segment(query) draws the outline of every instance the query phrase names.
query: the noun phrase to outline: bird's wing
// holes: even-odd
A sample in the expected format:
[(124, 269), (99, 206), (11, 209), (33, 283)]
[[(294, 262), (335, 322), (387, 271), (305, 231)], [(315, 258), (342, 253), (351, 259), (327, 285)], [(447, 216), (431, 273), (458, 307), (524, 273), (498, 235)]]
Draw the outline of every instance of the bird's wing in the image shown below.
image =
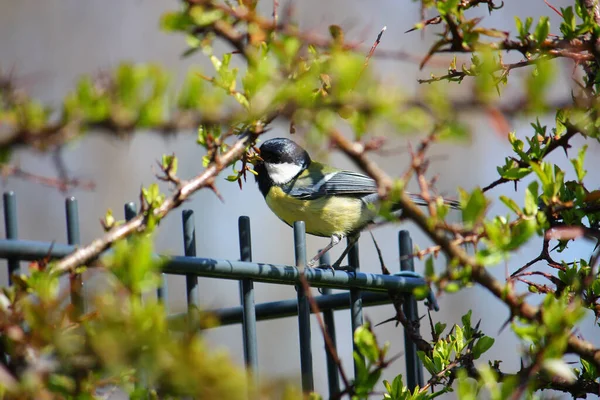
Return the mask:
[(326, 196), (356, 196), (360, 197), (366, 195), (377, 193), (377, 183), (371, 178), (362, 174), (350, 171), (343, 171), (334, 171), (324, 175), (319, 181), (306, 185), (299, 182), (290, 186), (288, 194), (298, 199), (311, 200)]
[[(298, 178), (296, 182), (292, 181), (284, 190), (291, 196), (298, 199), (307, 200), (313, 200), (327, 196), (347, 196), (358, 197), (367, 204), (371, 203), (375, 203), (379, 200), (378, 189), (376, 181), (366, 175), (360, 173), (349, 171), (330, 169), (332, 170), (325, 170), (319, 181), (314, 182), (309, 174), (303, 174)], [(416, 205), (423, 206), (427, 206), (428, 202), (424, 200), (420, 194), (416, 194), (405, 192), (408, 196)], [(454, 209), (460, 209), (460, 202), (444, 198), (444, 203)]]

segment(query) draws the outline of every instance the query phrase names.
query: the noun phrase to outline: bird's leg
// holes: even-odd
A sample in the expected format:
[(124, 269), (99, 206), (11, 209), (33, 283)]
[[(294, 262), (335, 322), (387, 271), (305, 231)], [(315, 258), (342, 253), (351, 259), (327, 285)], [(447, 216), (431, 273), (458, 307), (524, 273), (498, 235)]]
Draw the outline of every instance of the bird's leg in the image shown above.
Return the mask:
[(326, 247), (319, 251), (317, 255), (310, 260), (307, 264), (307, 267), (312, 268), (313, 268), (317, 267), (319, 262), (320, 258), (332, 248), (338, 244), (343, 238), (343, 236), (341, 235), (334, 234), (331, 236), (331, 240), (330, 242)]
[(344, 258), (352, 248), (357, 242), (360, 236), (360, 234), (359, 234), (352, 236), (348, 236), (349, 242), (347, 246), (340, 257), (338, 259), (331, 267), (333, 269), (339, 269), (341, 263)]

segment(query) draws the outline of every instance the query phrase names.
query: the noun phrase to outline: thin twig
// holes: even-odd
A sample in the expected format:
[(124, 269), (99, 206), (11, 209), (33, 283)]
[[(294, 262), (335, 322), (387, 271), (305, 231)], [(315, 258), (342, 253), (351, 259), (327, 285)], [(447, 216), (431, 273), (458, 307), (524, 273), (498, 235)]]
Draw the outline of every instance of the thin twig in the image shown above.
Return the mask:
[[(569, 141), (576, 135), (582, 132), (573, 126), (567, 126), (567, 130), (564, 135), (557, 139), (552, 139), (551, 143), (547, 147), (544, 156), (546, 156), (554, 151), (559, 148), (567, 149), (569, 145)], [(484, 192), (486, 192), (499, 185), (508, 182), (512, 180), (501, 177), (488, 185), (481, 190)], [(517, 163), (517, 167), (522, 168), (527, 168), (531, 165), (528, 164), (530, 163), (520, 159)], [(529, 151), (525, 154), (531, 154), (531, 151)]]
[(351, 384), (345, 372), (338, 354), (331, 338), (326, 328), (322, 318), (320, 309), (311, 292), (309, 283), (308, 282), (303, 271), (301, 271), (299, 275), (304, 292), (307, 296), (312, 311), (316, 318), (328, 352), (335, 363), (345, 386), (345, 389), (341, 392), (346, 392), (351, 389)]
[(20, 166), (14, 165), (2, 165), (0, 168), (0, 173), (5, 180), (8, 177), (13, 177), (45, 186), (58, 189), (62, 192), (66, 192), (70, 188), (80, 188), (84, 190), (91, 190), (95, 189), (95, 183), (90, 180), (83, 180), (76, 178), (71, 178), (65, 177), (55, 178), (39, 175), (23, 170)]

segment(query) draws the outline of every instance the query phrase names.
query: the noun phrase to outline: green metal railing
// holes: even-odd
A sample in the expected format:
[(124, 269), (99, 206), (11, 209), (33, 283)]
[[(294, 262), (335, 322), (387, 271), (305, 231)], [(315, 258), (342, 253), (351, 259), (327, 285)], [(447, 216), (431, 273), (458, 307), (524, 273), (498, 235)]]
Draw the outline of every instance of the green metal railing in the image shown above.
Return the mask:
[[(157, 298), (167, 301), (167, 287), (164, 274), (184, 275), (188, 307), (198, 306), (199, 290), (198, 277), (206, 277), (239, 280), (241, 306), (208, 310), (218, 317), (222, 325), (241, 324), (245, 364), (254, 372), (253, 377), (257, 380), (258, 360), (256, 321), (298, 316), (299, 344), (303, 391), (314, 390), (310, 322), (311, 309), (308, 298), (301, 285), (300, 266), (304, 271), (305, 278), (311, 287), (321, 288), (321, 294), (314, 297), (317, 305), (322, 313), (325, 326), (335, 347), (336, 339), (336, 328), (332, 314), (337, 310), (350, 310), (352, 332), (363, 323), (363, 307), (392, 303), (389, 291), (407, 293), (403, 307), (407, 318), (418, 326), (417, 302), (411, 294), (413, 289), (425, 285), (425, 279), (414, 272), (413, 258), (409, 256), (413, 250), (412, 242), (408, 231), (400, 231), (399, 240), (401, 271), (392, 275), (365, 273), (360, 270), (357, 244), (348, 254), (349, 271), (333, 271), (325, 269), (304, 269), (306, 262), (305, 228), (303, 222), (294, 223), (295, 266), (277, 265), (253, 262), (250, 218), (243, 216), (239, 218), (239, 238), (240, 260), (225, 260), (197, 257), (193, 210), (183, 210), (182, 215), (184, 255), (169, 257), (164, 267), (162, 284), (157, 290)], [(0, 257), (8, 260), (9, 284), (11, 275), (19, 272), (19, 261), (33, 261), (49, 256), (53, 258), (63, 257), (74, 251), (80, 243), (79, 225), (77, 200), (73, 197), (66, 199), (67, 244), (24, 240), (18, 239), (17, 204), (14, 192), (8, 192), (3, 195), (6, 239), (0, 239)], [(292, 285), (296, 286), (298, 298), (294, 299), (255, 304), (253, 282)], [(415, 344), (405, 335), (406, 382), (411, 391), (416, 385), (422, 386), (424, 381), (422, 366), (417, 356)], [(336, 364), (326, 349), (329, 396), (340, 392), (339, 376)], [(84, 298), (80, 293), (84, 283), (79, 276), (71, 279), (72, 291), (71, 301), (77, 310), (84, 310)], [(125, 218), (129, 220), (137, 214), (135, 204), (128, 202), (125, 206)], [(340, 289), (349, 291), (344, 293), (331, 294), (331, 289)], [(431, 294), (428, 301), (437, 309), (436, 301)]]

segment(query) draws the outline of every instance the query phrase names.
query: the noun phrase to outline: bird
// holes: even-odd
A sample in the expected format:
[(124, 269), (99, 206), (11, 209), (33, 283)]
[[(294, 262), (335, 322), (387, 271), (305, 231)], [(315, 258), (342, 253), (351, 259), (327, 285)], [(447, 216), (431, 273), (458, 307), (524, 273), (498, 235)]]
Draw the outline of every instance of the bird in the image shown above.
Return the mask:
[[(330, 238), (330, 243), (306, 264), (308, 268), (317, 267), (320, 258), (345, 238), (349, 239), (347, 247), (337, 261), (329, 267), (338, 269), (342, 261), (354, 244), (358, 241), (361, 231), (376, 220), (378, 214), (376, 208), (380, 200), (376, 181), (370, 177), (361, 173), (338, 169), (313, 160), (305, 149), (289, 138), (274, 138), (266, 141), (259, 147), (259, 155), (253, 163), (256, 183), (268, 206), (277, 217), (291, 227), (295, 221), (304, 221), (307, 234)], [(420, 195), (407, 193), (417, 205), (428, 205)], [(453, 208), (459, 208), (459, 203), (445, 198), (444, 202)]]

